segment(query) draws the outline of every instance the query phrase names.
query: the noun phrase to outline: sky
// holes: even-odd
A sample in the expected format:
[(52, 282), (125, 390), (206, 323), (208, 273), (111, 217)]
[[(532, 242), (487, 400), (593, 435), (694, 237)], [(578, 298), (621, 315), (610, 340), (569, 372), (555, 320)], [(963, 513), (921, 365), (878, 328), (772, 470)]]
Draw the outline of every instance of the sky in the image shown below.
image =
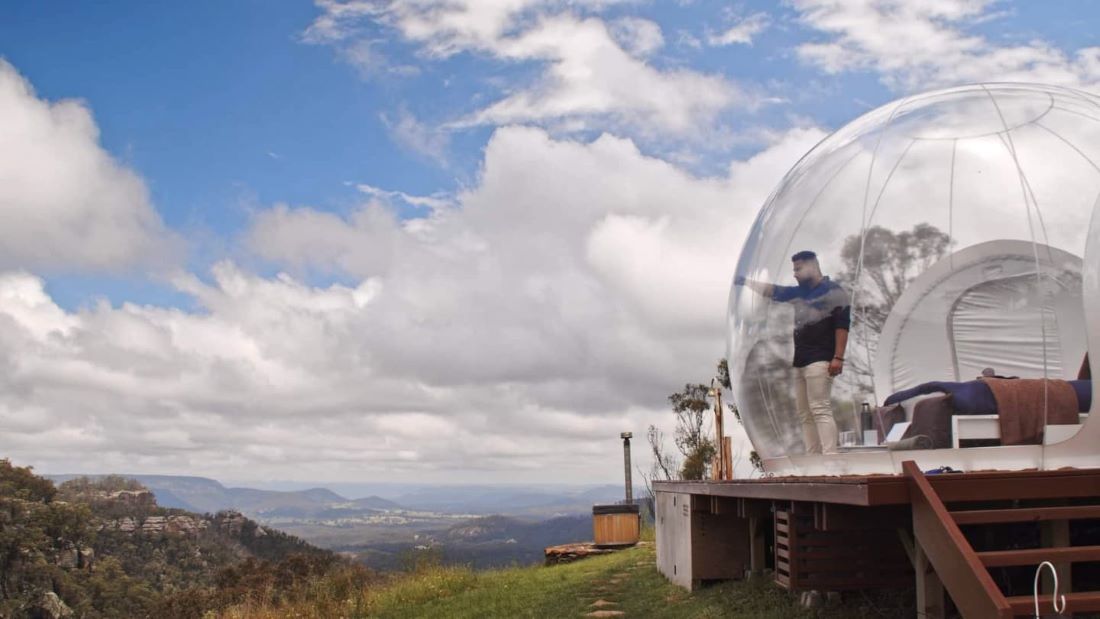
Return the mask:
[(725, 303), (740, 247), (757, 211), (787, 169), (828, 133), (892, 99), (924, 90), (979, 81), (1032, 81), (1100, 91), (1100, 45), (1092, 31), (1100, 6), (1084, 0), (1036, 3), (981, 0), (791, 0), (783, 3), (688, 0), (373, 0), (285, 2), (199, 0), (185, 3), (15, 1), (0, 9), (0, 456), (43, 472), (121, 472), (201, 475), (236, 481), (603, 483), (622, 478), (620, 431), (633, 431), (638, 466), (649, 469), (643, 437), (651, 423), (671, 435), (673, 420), (666, 398), (688, 382), (708, 383), (725, 351)]

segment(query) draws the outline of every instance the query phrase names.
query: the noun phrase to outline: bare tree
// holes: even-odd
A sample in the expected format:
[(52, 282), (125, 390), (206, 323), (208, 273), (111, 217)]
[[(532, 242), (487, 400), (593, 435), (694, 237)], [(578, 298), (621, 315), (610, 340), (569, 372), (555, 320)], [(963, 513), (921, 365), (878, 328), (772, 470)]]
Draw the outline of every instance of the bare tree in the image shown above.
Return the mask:
[(650, 446), (653, 458), (653, 462), (649, 478), (646, 485), (652, 480), (657, 479), (670, 480), (674, 479), (673, 473), (677, 468), (676, 462), (671, 455), (666, 452), (664, 445), (664, 434), (658, 429), (654, 425), (650, 425), (647, 432), (647, 440)]
[(952, 240), (948, 234), (927, 223), (919, 223), (910, 230), (897, 232), (880, 226), (869, 227), (864, 234), (851, 235), (845, 239), (841, 252), (844, 268), (841, 278), (855, 296), (851, 334), (854, 345), (863, 353), (849, 356), (852, 373), (867, 391), (871, 391), (871, 361), (877, 348), (878, 338), (892, 309), (913, 279), (944, 256), (950, 248)]
[[(842, 250), (844, 269), (843, 278), (848, 285), (859, 289), (860, 317), (874, 334), (880, 333), (891, 310), (908, 285), (916, 276), (943, 257), (950, 247), (952, 241), (949, 235), (928, 223), (914, 225), (913, 230), (897, 232), (878, 226), (869, 227), (864, 235), (851, 235), (845, 239)], [(862, 247), (862, 265), (859, 259)]]

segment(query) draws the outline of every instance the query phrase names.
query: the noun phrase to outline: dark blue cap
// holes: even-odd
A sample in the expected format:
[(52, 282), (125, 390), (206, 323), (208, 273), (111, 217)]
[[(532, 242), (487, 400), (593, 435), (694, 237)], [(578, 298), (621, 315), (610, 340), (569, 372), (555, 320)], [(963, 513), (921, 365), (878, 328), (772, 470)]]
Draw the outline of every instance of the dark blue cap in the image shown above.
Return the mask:
[(797, 253), (792, 256), (792, 262), (801, 261), (816, 260), (817, 256), (815, 252), (807, 250), (804, 250)]

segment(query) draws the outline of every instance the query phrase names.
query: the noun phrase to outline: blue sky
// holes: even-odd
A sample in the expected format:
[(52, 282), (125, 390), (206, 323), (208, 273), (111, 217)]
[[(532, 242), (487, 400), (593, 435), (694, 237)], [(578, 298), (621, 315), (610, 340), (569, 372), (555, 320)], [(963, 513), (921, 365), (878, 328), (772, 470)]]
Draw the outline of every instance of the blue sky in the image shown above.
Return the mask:
[[(491, 127), (472, 128), (451, 134), (445, 163), (408, 150), (394, 140), (386, 122), (406, 112), (427, 123), (445, 123), (538, 71), (537, 67), (501, 62), (473, 52), (436, 62), (422, 62), (415, 48), (384, 27), (363, 26), (392, 63), (417, 67), (418, 75), (367, 76), (330, 47), (303, 42), (303, 33), (319, 12), (311, 3), (205, 2), (159, 6), (119, 2), (93, 5), (11, 4), (0, 27), (1, 52), (47, 100), (75, 98), (85, 101), (95, 116), (104, 149), (145, 178), (158, 212), (170, 227), (230, 237), (247, 225), (248, 208), (280, 202), (340, 211), (354, 205), (361, 195), (346, 183), (364, 183), (418, 195), (450, 191), (473, 182)], [(846, 76), (836, 84), (795, 61), (791, 45), (807, 33), (793, 21), (768, 30), (750, 45), (695, 49), (674, 42), (678, 32), (698, 38), (727, 19), (724, 1), (678, 6), (672, 3), (634, 4), (611, 8), (605, 18), (633, 15), (655, 20), (668, 30), (669, 53), (653, 64), (728, 75), (792, 101), (751, 112), (727, 110), (728, 122), (735, 127), (783, 129), (793, 116), (803, 116), (828, 126), (845, 121), (865, 108), (860, 102), (880, 103), (890, 94), (873, 79)], [(702, 173), (721, 171), (731, 154), (747, 155), (763, 145), (757, 141), (734, 144), (704, 144), (709, 159), (696, 163)], [(744, 4), (740, 12), (751, 13), (772, 3)], [(71, 304), (81, 296), (57, 289)], [(659, 153), (666, 143), (652, 143), (647, 149)], [(781, 10), (776, 19), (790, 20), (790, 10)], [(602, 129), (596, 126), (580, 135), (593, 136)], [(806, 86), (821, 92), (803, 94)]]
[[(592, 432), (667, 423), (663, 395), (696, 374), (703, 380), (722, 351), (723, 312), (729, 275), (751, 217), (784, 171), (827, 132), (892, 99), (921, 90), (975, 81), (1034, 80), (1094, 90), (1100, 81), (1100, 52), (1091, 29), (1100, 7), (1084, 0), (1041, 3), (971, 1), (765, 2), (528, 0), (450, 3), (445, 11), (427, 1), (8, 3), (0, 9), (0, 51), (13, 110), (33, 110), (42, 123), (32, 141), (0, 145), (22, 193), (0, 194), (12, 222), (41, 222), (0, 232), (0, 270), (18, 327), (8, 339), (43, 352), (40, 363), (82, 371), (49, 377), (14, 361), (0, 370), (29, 394), (0, 404), (11, 418), (40, 420), (8, 431), (15, 454), (48, 469), (107, 468), (134, 461), (148, 472), (255, 470), (255, 478), (325, 475), (343, 461), (348, 479), (419, 476), (456, 480), (478, 473), (513, 481), (557, 465), (578, 480), (615, 462)], [(420, 451), (405, 430), (487, 438), (490, 447)], [(93, 131), (76, 130), (46, 113), (69, 104), (91, 115)], [(352, 413), (363, 440), (328, 450)], [(697, 248), (697, 230), (711, 229), (724, 241), (711, 251)], [(521, 448), (532, 431), (549, 447), (532, 455)], [(289, 469), (284, 462), (317, 452), (310, 465)], [(71, 457), (74, 445), (96, 452), (87, 462)], [(577, 457), (561, 463), (560, 446), (576, 445)], [(116, 427), (145, 418), (122, 434)]]

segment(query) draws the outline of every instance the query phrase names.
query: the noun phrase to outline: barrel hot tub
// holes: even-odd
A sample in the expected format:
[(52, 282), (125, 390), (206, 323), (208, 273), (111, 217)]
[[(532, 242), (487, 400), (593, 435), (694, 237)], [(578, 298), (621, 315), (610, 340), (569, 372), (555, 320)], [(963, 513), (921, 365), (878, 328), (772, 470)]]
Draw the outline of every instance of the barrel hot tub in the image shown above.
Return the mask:
[(612, 505), (593, 505), (593, 522), (594, 544), (599, 547), (631, 546), (639, 542), (640, 526), (640, 515), (639, 506), (635, 504), (616, 504)]

